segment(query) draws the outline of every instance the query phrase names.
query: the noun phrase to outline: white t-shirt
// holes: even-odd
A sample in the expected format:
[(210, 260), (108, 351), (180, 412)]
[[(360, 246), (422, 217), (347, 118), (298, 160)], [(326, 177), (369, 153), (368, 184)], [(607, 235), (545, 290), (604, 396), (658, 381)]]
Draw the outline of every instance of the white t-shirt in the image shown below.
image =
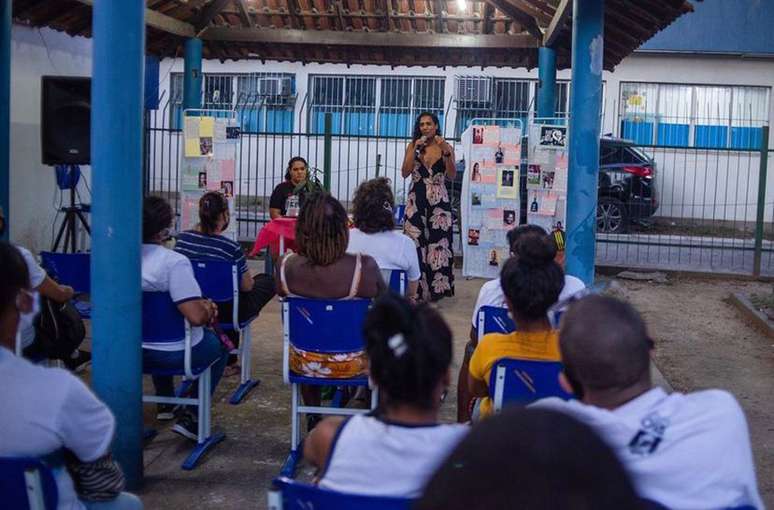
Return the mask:
[[(184, 302), (202, 297), (200, 288), (194, 276), (190, 260), (186, 256), (157, 244), (142, 244), (142, 291), (169, 292), (173, 302), (178, 305)], [(173, 351), (184, 350), (184, 341), (170, 342), (159, 343), (143, 342), (143, 348), (162, 351)], [(203, 337), (202, 327), (191, 327), (191, 343), (192, 347), (198, 344)]]
[[(33, 364), (0, 347), (0, 401), (2, 405), (0, 416), (0, 456), (39, 457), (51, 454), (65, 447), (84, 462), (92, 462), (108, 453), (114, 432), (115, 422), (111, 412), (87, 387), (82, 381), (63, 369), (45, 367)], [(85, 508), (78, 500), (72, 481), (64, 466), (53, 469), (59, 496), (58, 510), (81, 510)]]
[(362, 233), (357, 227), (349, 230), (349, 242), (346, 252), (353, 254), (360, 253), (372, 256), (380, 269), (399, 270), (406, 271), (408, 281), (418, 281), (421, 277), (416, 246), (412, 239), (400, 232), (393, 230), (370, 234)]
[(338, 432), (331, 447), (325, 470), (319, 483), (320, 487), (340, 492), (365, 495), (413, 498), (420, 496), (424, 487), (439, 466), (469, 430), (468, 425), (450, 424), (419, 426), (407, 426), (391, 423), (378, 418), (364, 415), (356, 415), (344, 422)]
[(668, 395), (662, 388), (654, 388), (635, 399), (611, 411), (581, 403), (575, 400), (567, 401), (552, 397), (538, 401), (533, 406), (564, 412), (590, 425), (613, 449), (629, 472), (640, 495), (670, 508), (683, 510), (728, 508), (749, 505), (762, 509), (763, 505), (758, 492), (747, 424), (742, 410), (732, 395), (722, 390), (707, 390), (687, 394), (673, 393)]
[[(506, 308), (507, 306), (501, 284), (500, 277), (487, 282), (481, 287), (474, 310), (472, 318), (472, 326), (477, 329), (478, 321), (478, 311), (483, 306), (492, 306)], [(564, 285), (559, 295), (558, 302), (566, 299), (585, 288), (583, 281), (576, 277), (569, 275), (564, 275)]]
[[(30, 278), (30, 282), (31, 288), (36, 289), (43, 283), (47, 275), (45, 271), (37, 262), (35, 258), (30, 251), (23, 247), (16, 245), (15, 246), (20, 252), (27, 266)], [(35, 334), (34, 326), (31, 322), (26, 321), (24, 326), (20, 331), (22, 348), (26, 348), (34, 342)]]

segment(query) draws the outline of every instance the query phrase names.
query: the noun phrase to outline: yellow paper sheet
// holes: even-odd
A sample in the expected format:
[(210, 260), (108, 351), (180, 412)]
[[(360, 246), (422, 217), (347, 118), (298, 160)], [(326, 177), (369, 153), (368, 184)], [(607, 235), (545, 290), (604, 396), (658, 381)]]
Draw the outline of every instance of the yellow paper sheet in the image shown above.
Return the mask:
[(200, 117), (199, 132), (199, 137), (214, 137), (214, 117)]
[(190, 138), (185, 140), (185, 157), (200, 157), (201, 155), (200, 151), (199, 138)]

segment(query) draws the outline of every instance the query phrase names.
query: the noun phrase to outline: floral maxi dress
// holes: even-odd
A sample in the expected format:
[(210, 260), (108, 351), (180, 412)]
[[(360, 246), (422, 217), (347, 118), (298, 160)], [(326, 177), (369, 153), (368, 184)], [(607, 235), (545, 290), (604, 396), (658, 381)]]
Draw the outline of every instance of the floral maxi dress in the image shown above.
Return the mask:
[(445, 169), (442, 158), (435, 162), (430, 169), (426, 168), (424, 162), (417, 156), (411, 176), (412, 182), (406, 202), (404, 233), (413, 239), (417, 248), (421, 276), (419, 284), (419, 299), (425, 301), (435, 301), (446, 296), (453, 296), (454, 288), (452, 232), (452, 222), (451, 205), (445, 182)]

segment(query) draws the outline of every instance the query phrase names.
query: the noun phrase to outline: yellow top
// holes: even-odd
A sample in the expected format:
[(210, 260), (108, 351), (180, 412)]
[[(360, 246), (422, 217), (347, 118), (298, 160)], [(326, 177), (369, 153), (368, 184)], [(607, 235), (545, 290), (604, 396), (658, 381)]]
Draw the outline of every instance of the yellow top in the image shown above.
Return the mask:
[[(490, 372), (496, 361), (504, 357), (545, 361), (561, 361), (557, 330), (550, 331), (524, 332), (517, 331), (507, 334), (490, 333), (484, 336), (478, 344), (471, 358), (469, 365), (469, 372), (473, 378), (484, 381), (488, 386), (490, 379)], [(492, 403), (490, 397), (484, 397), (481, 404), (481, 417), (492, 414)]]

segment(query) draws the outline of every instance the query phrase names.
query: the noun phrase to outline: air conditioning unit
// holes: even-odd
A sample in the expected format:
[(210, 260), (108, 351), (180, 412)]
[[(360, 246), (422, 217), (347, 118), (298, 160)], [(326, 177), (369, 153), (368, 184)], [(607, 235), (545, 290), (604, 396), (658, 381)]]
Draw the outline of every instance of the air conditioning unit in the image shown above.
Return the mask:
[(477, 77), (458, 77), (457, 97), (459, 101), (467, 104), (488, 105), (491, 101), (491, 84), (490, 79)]
[(258, 79), (258, 93), (262, 96), (290, 96), (292, 93), (292, 81), (290, 77), (263, 77)]

